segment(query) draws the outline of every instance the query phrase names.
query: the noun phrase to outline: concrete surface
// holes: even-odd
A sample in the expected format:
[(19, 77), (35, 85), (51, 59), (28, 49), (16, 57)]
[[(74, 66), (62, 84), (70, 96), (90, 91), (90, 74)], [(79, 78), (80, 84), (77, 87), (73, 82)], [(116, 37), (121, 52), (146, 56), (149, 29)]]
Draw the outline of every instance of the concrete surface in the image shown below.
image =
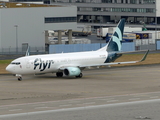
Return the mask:
[[(55, 74), (48, 74), (44, 75), (36, 76), (31, 75), (23, 76), (23, 81), (17, 81), (16, 77), (9, 75), (0, 75), (0, 118), (5, 116), (5, 120), (6, 120), (6, 116), (10, 116), (9, 120), (15, 115), (28, 115), (35, 113), (34, 118), (25, 116), (25, 119), (29, 120), (30, 118), (36, 120), (40, 120), (47, 119), (47, 117), (45, 114), (45, 118), (41, 118), (40, 112), (46, 113), (50, 113), (60, 111), (61, 116), (56, 115), (54, 118), (59, 118), (63, 120), (64, 118), (68, 119), (74, 119), (74, 115), (67, 112), (73, 109), (78, 109), (78, 111), (80, 106), (89, 113), (93, 113), (86, 109), (90, 108), (90, 106), (100, 106), (100, 108), (95, 112), (98, 116), (100, 111), (103, 111), (101, 107), (112, 104), (116, 104), (118, 105), (122, 103), (127, 104), (129, 101), (129, 106), (131, 102), (144, 102), (148, 100), (160, 100), (160, 79), (159, 81), (160, 73), (160, 65), (145, 65), (143, 66), (136, 66), (116, 67), (106, 68), (101, 69), (87, 70), (83, 71), (84, 76), (80, 80), (73, 77), (67, 78), (69, 77), (57, 78), (56, 79)], [(142, 116), (147, 115), (149, 112), (158, 109), (158, 103), (151, 101), (141, 107), (135, 107), (132, 112), (127, 111), (127, 109), (131, 110), (133, 107), (122, 106), (124, 107), (120, 108), (116, 105), (117, 109), (116, 114), (120, 116), (119, 120), (123, 120), (142, 119), (140, 118), (135, 118), (142, 114), (134, 114), (144, 110), (148, 107), (148, 104), (154, 104), (155, 107), (157, 104), (157, 108), (149, 106), (149, 110)], [(96, 120), (96, 117), (82, 116), (87, 113), (77, 112), (76, 115), (81, 117), (76, 119), (91, 119)], [(112, 117), (113, 111), (111, 111), (110, 115), (110, 119), (116, 120), (116, 115)], [(133, 118), (128, 119), (120, 115), (121, 113), (128, 116)], [(97, 116), (97, 119), (107, 119), (107, 115), (101, 117)], [(156, 118), (160, 117), (156, 111), (154, 114)], [(125, 107), (126, 113), (120, 110)], [(53, 119), (53, 113), (48, 119)], [(64, 109), (67, 113), (63, 114)], [(14, 118), (19, 120), (23, 118)]]

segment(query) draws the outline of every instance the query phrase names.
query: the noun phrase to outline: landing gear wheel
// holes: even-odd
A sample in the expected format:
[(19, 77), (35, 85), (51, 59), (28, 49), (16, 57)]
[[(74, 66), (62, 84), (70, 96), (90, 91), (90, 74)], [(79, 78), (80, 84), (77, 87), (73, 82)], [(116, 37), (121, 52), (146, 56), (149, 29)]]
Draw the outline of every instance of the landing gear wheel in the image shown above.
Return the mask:
[(63, 72), (57, 72), (56, 75), (58, 77), (62, 77), (63, 76)]
[(22, 81), (22, 77), (18, 77), (18, 81)]
[(75, 77), (77, 78), (82, 78), (83, 74), (81, 73), (77, 76)]

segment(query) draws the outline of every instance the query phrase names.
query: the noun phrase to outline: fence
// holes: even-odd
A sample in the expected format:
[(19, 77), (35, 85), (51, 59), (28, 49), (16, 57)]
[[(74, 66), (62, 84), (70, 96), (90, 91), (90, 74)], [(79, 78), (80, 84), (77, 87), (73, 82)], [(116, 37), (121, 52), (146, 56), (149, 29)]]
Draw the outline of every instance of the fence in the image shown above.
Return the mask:
[[(76, 52), (89, 51), (93, 51), (97, 50), (106, 45), (106, 43), (95, 43), (91, 44), (70, 44), (64, 45), (66, 44), (56, 45), (50, 45), (49, 48), (49, 54), (57, 53), (61, 53)], [(122, 51), (126, 52), (129, 51), (135, 51), (135, 47), (134, 43), (122, 43)]]
[(160, 41), (157, 41), (157, 50), (160, 50)]
[[(61, 53), (76, 52), (89, 51), (93, 51), (97, 50), (106, 45), (106, 43), (94, 43), (90, 44), (66, 44), (54, 45), (50, 45), (49, 47), (49, 51), (44, 47), (30, 47), (30, 54), (43, 54), (47, 53), (51, 54), (56, 53)], [(157, 41), (156, 44), (150, 45), (145, 45), (135, 46), (135, 43), (134, 42), (122, 43), (122, 51), (124, 52), (140, 50), (144, 50), (148, 49), (153, 50), (160, 50), (160, 41)], [(11, 54), (18, 55), (16, 54), (25, 55), (26, 49), (18, 48), (19, 49), (13, 48), (1, 48), (0, 50), (0, 54), (3, 55), (13, 55)]]
[(157, 42), (156, 41), (158, 40), (152, 39), (137, 39), (133, 42), (135, 42), (135, 49), (138, 50), (147, 50), (145, 49), (153, 50), (157, 50)]
[[(26, 49), (22, 48), (1, 48), (0, 50), (0, 54), (2, 55), (15, 54), (13, 55), (18, 54), (25, 54), (27, 49), (26, 47)], [(40, 54), (45, 53), (45, 47), (30, 47), (30, 53), (33, 54)]]

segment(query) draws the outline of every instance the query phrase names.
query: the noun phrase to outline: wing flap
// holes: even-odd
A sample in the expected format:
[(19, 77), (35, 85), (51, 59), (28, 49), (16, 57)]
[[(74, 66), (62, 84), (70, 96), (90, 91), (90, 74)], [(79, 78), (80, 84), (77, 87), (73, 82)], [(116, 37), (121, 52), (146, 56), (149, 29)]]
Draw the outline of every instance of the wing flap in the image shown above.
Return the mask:
[(136, 63), (140, 61), (129, 61), (127, 62), (115, 62), (111, 63), (99, 64), (90, 65), (80, 66), (78, 67), (90, 67), (103, 66), (114, 65), (123, 64)]

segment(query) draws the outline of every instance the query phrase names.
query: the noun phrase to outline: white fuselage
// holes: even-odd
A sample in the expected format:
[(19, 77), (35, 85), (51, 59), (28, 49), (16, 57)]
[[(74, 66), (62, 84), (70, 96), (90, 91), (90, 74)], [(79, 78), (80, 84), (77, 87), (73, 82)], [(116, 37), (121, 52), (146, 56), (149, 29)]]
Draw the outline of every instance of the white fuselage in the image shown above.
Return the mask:
[(86, 66), (98, 64), (103, 64), (105, 60), (106, 60), (108, 56), (108, 52), (104, 51), (91, 51), (89, 52), (83, 52), (67, 53), (55, 54), (39, 55), (27, 56), (19, 58), (14, 60), (7, 66), (6, 70), (14, 74), (21, 74), (19, 75), (28, 74), (32, 74), (49, 73), (54, 73), (59, 71), (60, 69), (61, 68), (66, 67), (70, 67), (70, 66), (74, 67), (81, 66)]

